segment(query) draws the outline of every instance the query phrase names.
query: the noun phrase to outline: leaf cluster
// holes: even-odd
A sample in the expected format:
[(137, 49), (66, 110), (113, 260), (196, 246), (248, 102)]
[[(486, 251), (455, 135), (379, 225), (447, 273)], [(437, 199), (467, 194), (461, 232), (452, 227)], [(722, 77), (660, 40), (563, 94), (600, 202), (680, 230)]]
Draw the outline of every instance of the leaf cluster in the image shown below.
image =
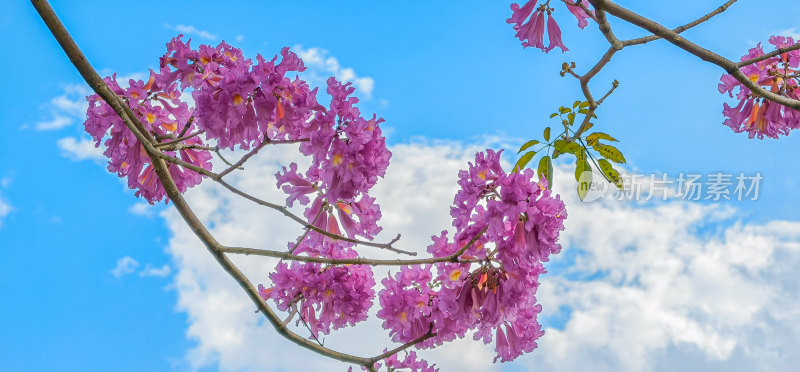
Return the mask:
[[(607, 133), (599, 132), (586, 133), (594, 124), (589, 122), (583, 130), (575, 130), (576, 117), (585, 119), (588, 114), (589, 101), (574, 101), (572, 107), (560, 106), (557, 111), (550, 115), (550, 119), (559, 117), (564, 131), (554, 137), (550, 136), (553, 129), (549, 126), (544, 129), (541, 139), (536, 139), (525, 142), (519, 149), (518, 154), (522, 154), (514, 166), (513, 172), (518, 172), (530, 164), (537, 155), (541, 155), (536, 170), (538, 176), (546, 178), (550, 188), (553, 183), (553, 168), (552, 161), (562, 155), (570, 155), (575, 157), (575, 178), (578, 183), (577, 188), (579, 196), (582, 200), (588, 192), (592, 181), (593, 169), (597, 169), (605, 180), (613, 184), (621, 190), (623, 185), (619, 172), (613, 167), (612, 163), (625, 164), (626, 160), (619, 148), (607, 143), (619, 141)], [(591, 119), (597, 119), (596, 114), (592, 114)]]

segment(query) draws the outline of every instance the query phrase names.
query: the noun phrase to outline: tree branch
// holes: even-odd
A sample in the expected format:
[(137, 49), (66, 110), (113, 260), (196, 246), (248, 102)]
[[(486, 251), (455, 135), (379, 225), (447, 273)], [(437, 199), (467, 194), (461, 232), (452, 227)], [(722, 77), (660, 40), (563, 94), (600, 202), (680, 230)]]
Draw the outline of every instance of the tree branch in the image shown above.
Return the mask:
[[(698, 19), (682, 26), (672, 29), (673, 33), (679, 34), (687, 30), (707, 21), (713, 17), (727, 10), (731, 5), (738, 0), (730, 0), (713, 11)], [(623, 41), (623, 45), (627, 46), (639, 45), (663, 38), (656, 35), (649, 36)]]
[(191, 134), (187, 136), (182, 137), (172, 140), (166, 142), (162, 142), (155, 145), (156, 148), (160, 148), (169, 146), (170, 145), (176, 144), (204, 133), (205, 132), (201, 130)]
[(800, 111), (800, 101), (792, 99), (770, 92), (752, 81), (740, 71), (737, 64), (682, 37), (671, 30), (653, 21), (639, 15), (608, 0), (589, 0), (597, 10), (602, 9), (615, 16), (665, 39), (669, 42), (707, 62), (714, 64), (722, 68), (755, 94), (768, 100)]
[(374, 357), (369, 359), (369, 362), (364, 365), (365, 367), (370, 368), (374, 368), (374, 363), (389, 357), (402, 351), (410, 347), (426, 340), (437, 335), (437, 334), (432, 331), (433, 325), (431, 322), (428, 332), (424, 335), (418, 338), (400, 346), (396, 348)]
[(417, 253), (398, 249), (393, 247), (393, 244), (399, 240), (401, 236), (399, 233), (392, 241), (385, 243), (377, 243), (345, 237), (341, 235), (331, 233), (310, 224), (302, 218), (289, 211), (286, 207), (263, 200), (240, 190), (220, 178), (219, 175), (203, 168), (174, 157), (170, 156), (159, 151), (154, 155), (166, 161), (181, 166), (199, 173), (210, 178), (232, 192), (255, 203), (278, 211), (301, 225), (305, 228), (310, 229), (332, 239), (346, 241), (355, 244), (389, 250), (393, 252), (413, 256)]
[(283, 144), (298, 143), (308, 141), (308, 139), (291, 140), (283, 141), (273, 141), (269, 139), (265, 139), (258, 145), (247, 153), (238, 161), (225, 170), (219, 173), (217, 176), (220, 179), (234, 170), (241, 167), (245, 162), (255, 155), (264, 147), (271, 144)]
[(294, 255), (290, 252), (238, 247), (222, 247), (221, 250), (227, 253), (262, 256), (294, 261), (330, 264), (335, 265), (359, 265), (382, 266), (393, 266), (416, 265), (439, 263), (443, 262), (466, 263), (476, 263), (485, 261), (487, 259), (460, 259), (459, 257), (468, 249), (473, 246), (478, 239), (486, 232), (489, 226), (485, 226), (479, 233), (457, 251), (450, 255), (443, 257), (438, 257), (421, 259), (401, 260), (355, 258), (349, 259), (332, 259), (321, 257), (315, 257)]
[[(46, 0), (30, 0), (38, 13), (73, 64), (90, 87), (111, 106), (144, 147), (166, 192), (181, 216), (193, 232), (203, 243), (218, 263), (242, 288), (278, 333), (292, 342), (302, 347), (333, 359), (359, 365), (372, 365), (377, 358), (384, 359), (386, 353), (370, 358), (360, 357), (336, 351), (314, 343), (292, 332), (266, 303), (260, 296), (257, 290), (241, 271), (226, 257), (221, 245), (204, 226), (182, 196), (170, 174), (161, 152), (154, 147), (154, 141), (144, 129), (143, 125), (127, 106), (105, 83), (89, 63), (54, 12)], [(401, 351), (402, 347), (395, 350)]]
[(759, 62), (787, 52), (800, 49), (800, 39), (798, 42), (793, 45), (789, 47), (784, 47), (776, 49), (776, 50), (754, 58), (737, 63), (736, 66), (739, 68)]

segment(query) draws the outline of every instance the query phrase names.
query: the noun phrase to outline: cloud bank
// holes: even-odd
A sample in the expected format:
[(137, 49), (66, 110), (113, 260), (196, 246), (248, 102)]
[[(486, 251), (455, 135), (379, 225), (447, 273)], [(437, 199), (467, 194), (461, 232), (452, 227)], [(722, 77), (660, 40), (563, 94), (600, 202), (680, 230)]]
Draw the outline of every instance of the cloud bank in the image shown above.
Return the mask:
[[(800, 223), (775, 221), (760, 226), (735, 222), (735, 210), (678, 201), (644, 206), (610, 200), (585, 204), (576, 200), (572, 171), (557, 168), (556, 184), (568, 207), (567, 229), (562, 236), (564, 252), (548, 264), (538, 295), (546, 331), (537, 350), (510, 365), (514, 371), (555, 370), (635, 371), (720, 370), (732, 371), (785, 370), (800, 363), (800, 358), (793, 350), (800, 335), (800, 282), (793, 273), (800, 263)], [(346, 366), (299, 348), (281, 338), (261, 318), (239, 287), (222, 271), (171, 208), (161, 213), (172, 234), (168, 249), (174, 260), (178, 307), (190, 318), (187, 334), (197, 345), (186, 353), (185, 363), (192, 368), (211, 365), (223, 370), (346, 370)], [(423, 252), (432, 235), (450, 226), (449, 206), (456, 190), (455, 177), (480, 147), (456, 143), (423, 141), (393, 146), (393, 161), (386, 177), (373, 192), (382, 205), (384, 233), (377, 240), (386, 241), (398, 233), (404, 234), (399, 248)], [(188, 192), (187, 198), (220, 241), (230, 245), (282, 249), (302, 231), (272, 210), (260, 209), (208, 182)], [(283, 147), (269, 151), (249, 161), (246, 171), (233, 175), (232, 182), (271, 201), (280, 201), (285, 197), (275, 189), (274, 176), (279, 166), (298, 159)], [(468, 340), (423, 353), (445, 371), (500, 371), (503, 365), (492, 364), (493, 348)], [(326, 338), (326, 345), (361, 355), (373, 354), (388, 346), (386, 333), (376, 321)], [(254, 283), (263, 283), (276, 261), (255, 257), (233, 257)], [(381, 257), (385, 254), (364, 248), (363, 255)], [(386, 275), (376, 271), (377, 280)]]
[(324, 86), (325, 81), (329, 75), (333, 75), (337, 79), (344, 82), (352, 82), (357, 89), (356, 93), (363, 95), (366, 99), (371, 99), (374, 86), (374, 79), (370, 77), (361, 77), (356, 74), (353, 68), (341, 66), (337, 58), (330, 55), (328, 50), (316, 47), (305, 48), (301, 45), (297, 45), (291, 48), (303, 61), (309, 70), (304, 77), (308, 79), (310, 83)]

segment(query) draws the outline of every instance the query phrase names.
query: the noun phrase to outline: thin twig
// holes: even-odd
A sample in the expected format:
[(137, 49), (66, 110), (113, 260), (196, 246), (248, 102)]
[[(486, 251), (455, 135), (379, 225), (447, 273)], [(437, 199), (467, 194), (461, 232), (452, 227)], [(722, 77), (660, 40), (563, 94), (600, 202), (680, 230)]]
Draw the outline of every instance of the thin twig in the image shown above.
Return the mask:
[(195, 132), (187, 136), (181, 137), (178, 138), (170, 141), (164, 142), (159, 143), (154, 146), (157, 148), (165, 147), (167, 146), (178, 143), (197, 136), (206, 132), (202, 130)]
[(369, 362), (364, 364), (365, 367), (370, 368), (370, 367), (374, 368), (374, 363), (389, 357), (398, 353), (412, 346), (424, 341), (437, 335), (433, 330), (433, 323), (430, 323), (428, 332), (424, 335), (416, 339), (402, 345), (394, 349), (388, 351), (375, 357), (369, 359)]
[(247, 153), (238, 161), (225, 170), (219, 173), (217, 177), (221, 178), (233, 171), (233, 170), (240, 169), (245, 162), (255, 155), (264, 147), (268, 145), (277, 144), (290, 144), (304, 142), (308, 141), (308, 139), (288, 140), (284, 140), (274, 141), (269, 139), (265, 139), (258, 145)]
[(223, 180), (215, 173), (180, 159), (159, 152), (154, 155), (168, 162), (185, 167), (206, 176), (210, 178), (232, 192), (255, 203), (278, 211), (301, 225), (305, 228), (311, 229), (332, 239), (346, 241), (355, 244), (383, 249), (398, 253), (414, 256), (417, 253), (398, 249), (393, 247), (393, 244), (399, 240), (401, 236), (400, 233), (388, 243), (376, 243), (357, 239), (353, 239), (326, 231), (310, 224), (300, 217), (289, 211), (286, 207), (273, 203), (268, 202), (242, 191)]
[(457, 251), (450, 255), (443, 257), (404, 260), (398, 259), (393, 260), (387, 259), (375, 259), (357, 258), (335, 259), (320, 257), (300, 256), (287, 252), (260, 249), (239, 247), (230, 247), (224, 246), (220, 249), (224, 252), (235, 254), (253, 255), (277, 258), (284, 260), (303, 262), (331, 264), (334, 265), (359, 265), (382, 266), (397, 266), (429, 264), (446, 262), (463, 263), (476, 263), (485, 261), (487, 259), (463, 259), (459, 258), (466, 250), (473, 246), (488, 229), (488, 224), (474, 237)]
[(739, 70), (738, 64), (727, 59), (684, 38), (671, 30), (656, 22), (641, 16), (608, 0), (589, 0), (597, 10), (601, 9), (616, 17), (650, 32), (655, 35), (659, 36), (683, 50), (705, 61), (721, 67), (754, 94), (768, 100), (800, 111), (800, 101), (776, 94), (765, 89), (751, 80)]
[(301, 322), (311, 334), (312, 339), (316, 342), (319, 346), (324, 347), (324, 343), (321, 341), (319, 339), (315, 333), (310, 327), (307, 322), (303, 317), (301, 312), (299, 319)]
[(161, 151), (176, 151), (188, 149), (194, 149), (212, 151), (217, 151), (218, 147), (214, 146), (210, 146), (194, 144), (178, 143), (173, 143), (172, 145), (166, 146), (160, 148)]
[(754, 58), (737, 63), (736, 66), (739, 68), (765, 60), (781, 54), (800, 49), (800, 40), (797, 43), (789, 47), (784, 47), (776, 49), (776, 50)]
[[(306, 228), (303, 234), (299, 237), (294, 245), (288, 252), (289, 254), (293, 254), (293, 253), (299, 246), (302, 242), (308, 235), (311, 231), (311, 229)], [(315, 225), (317, 221), (323, 213), (323, 209), (321, 207), (320, 210), (315, 217), (311, 223), (311, 225)]]
[(290, 306), (290, 312), (287, 317), (283, 320), (283, 325), (287, 325), (296, 314), (298, 310), (297, 309), (297, 303), (293, 301)]
[(612, 84), (612, 88), (602, 97), (597, 102), (598, 106), (602, 104), (606, 98), (610, 96), (618, 87), (619, 86), (619, 82), (616, 80), (614, 80)]
[[(220, 149), (218, 147), (215, 151), (215, 152), (220, 159), (227, 165), (231, 167), (233, 167), (233, 164), (228, 161), (222, 154)], [(239, 170), (244, 170), (244, 168), (242, 167), (235, 168)]]
[[(679, 34), (687, 30), (707, 21), (713, 17), (727, 10), (731, 5), (738, 0), (729, 0), (724, 4), (708, 14), (682, 26), (672, 29), (673, 33)], [(629, 46), (645, 44), (655, 40), (661, 39), (661, 37), (656, 35), (651, 35), (644, 37), (623, 41), (623, 46)]]

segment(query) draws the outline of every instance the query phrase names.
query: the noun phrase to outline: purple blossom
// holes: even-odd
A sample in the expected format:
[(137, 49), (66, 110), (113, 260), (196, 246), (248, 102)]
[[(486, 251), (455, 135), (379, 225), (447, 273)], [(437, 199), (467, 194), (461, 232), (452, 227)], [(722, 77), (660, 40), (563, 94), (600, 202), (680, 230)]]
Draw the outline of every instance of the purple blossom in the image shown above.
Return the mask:
[[(89, 104), (85, 129), (93, 138), (97, 147), (105, 145), (104, 155), (109, 158), (108, 170), (122, 177), (127, 177), (128, 187), (136, 191), (135, 196), (142, 197), (152, 204), (166, 198), (166, 193), (143, 146), (109, 105), (97, 95), (86, 97)], [(115, 75), (104, 79), (111, 89), (120, 96), (124, 97), (148, 132), (156, 136), (171, 138), (184, 131), (188, 132), (192, 128), (185, 128), (189, 123), (191, 112), (187, 104), (180, 101), (180, 94), (175, 83), (161, 87), (156, 83), (159, 79), (152, 72), (149, 81), (129, 80), (129, 88), (123, 89), (117, 84)], [(188, 188), (199, 184), (203, 178), (200, 174), (176, 165), (169, 163), (167, 168), (180, 192), (185, 192)], [(185, 161), (205, 169), (211, 169), (211, 153), (205, 150), (183, 148), (178, 151), (166, 151), (167, 155), (176, 156)], [(186, 145), (203, 145), (202, 140), (196, 136), (186, 141)]]
[(435, 372), (439, 370), (433, 366), (435, 365), (429, 365), (427, 361), (417, 358), (416, 352), (410, 351), (406, 353), (405, 359), (399, 360), (398, 354), (395, 354), (385, 360), (386, 368), (393, 368), (393, 370), (403, 370), (407, 369), (411, 372)]
[(378, 314), (395, 342), (407, 342), (423, 335), (429, 327), (436, 335), (417, 346), (432, 347), (465, 335), (470, 330), (476, 330), (474, 338), (489, 343), (495, 341), (498, 354), (496, 360), (509, 361), (535, 348), (537, 339), (544, 334), (536, 316), (542, 311), (535, 298), (540, 274), (545, 272), (542, 262), (547, 261), (550, 255), (559, 253), (561, 248), (557, 241), (566, 215), (563, 202), (557, 197), (552, 197), (543, 180), (534, 181), (532, 170), (509, 174), (505, 173), (500, 165), (500, 152), (488, 151), (476, 154), (475, 162), (459, 174), (460, 191), (456, 194), (451, 212), (456, 233), (451, 242), (446, 231), (435, 237), (427, 250), (436, 257), (445, 257), (457, 252), (477, 236), (486, 226), (486, 230), (459, 258), (481, 260), (474, 263), (438, 263), (433, 266), (436, 270), (435, 276), (431, 267), (403, 267), (400, 272), (383, 280), (384, 288), (379, 294), (381, 309)]
[[(562, 0), (566, 5), (568, 10), (575, 16), (578, 21), (578, 27), (582, 29), (588, 25), (588, 19), (592, 19), (595, 13), (590, 9), (588, 13), (580, 6), (574, 5), (576, 0)], [(590, 5), (587, 0), (582, 4), (588, 7)]]
[(569, 50), (564, 45), (561, 39), (561, 31), (558, 25), (555, 20), (550, 13), (548, 13), (547, 24), (548, 36), (550, 43), (545, 51), (548, 52), (556, 47), (560, 47), (563, 53)]
[[(737, 133), (746, 132), (751, 139), (756, 136), (760, 139), (766, 137), (777, 138), (781, 135), (788, 135), (792, 129), (800, 128), (800, 112), (754, 95), (751, 90), (742, 84), (731, 75), (724, 74), (718, 87), (720, 93), (727, 93), (731, 98), (735, 97), (739, 102), (737, 106), (733, 107), (724, 102), (723, 109), (723, 114), (726, 118), (723, 124), (730, 127)], [(800, 52), (792, 51), (745, 66), (739, 70), (754, 83), (774, 93), (794, 99), (800, 98), (800, 92), (796, 78), (797, 68), (800, 63)], [(772, 36), (768, 41), (776, 48), (786, 47), (794, 44), (794, 40), (790, 37)], [(747, 53), (741, 60), (745, 61), (764, 55), (763, 47), (759, 44)]]
[(379, 299), (381, 307), (376, 316), (384, 320), (383, 327), (390, 330), (390, 335), (395, 342), (404, 343), (418, 338), (426, 334), (432, 325), (429, 318), (434, 307), (433, 291), (429, 286), (432, 277), (430, 265), (422, 267), (404, 267), (393, 277), (389, 277), (382, 280), (383, 289), (379, 293)]
[(288, 170), (283, 166), (283, 172), (276, 173), (277, 183), (277, 187), (281, 188), (285, 193), (289, 195), (286, 200), (286, 205), (291, 207), (296, 199), (302, 204), (306, 204), (310, 201), (307, 195), (316, 191), (314, 184), (310, 182), (297, 172), (297, 164), (292, 162)]
[[(359, 257), (354, 244), (340, 237), (373, 239), (380, 231), (381, 209), (369, 191), (385, 173), (391, 157), (381, 130), (382, 118), (361, 115), (352, 84), (328, 78), (326, 92), (332, 98), (327, 108), (317, 104), (317, 90), (287, 73), (306, 70), (302, 60), (286, 47), (269, 61), (258, 54), (255, 63), (224, 41), (215, 47), (204, 45), (193, 48), (179, 36), (168, 43), (157, 74), (152, 70), (148, 81), (131, 80), (127, 89), (120, 88), (114, 76), (105, 79), (111, 89), (133, 108), (148, 133), (160, 141), (203, 130), (205, 135), (192, 137), (164, 152), (205, 169), (211, 169), (211, 153), (203, 148), (209, 140), (226, 149), (248, 149), (268, 141), (300, 141), (299, 151), (311, 159), (310, 167), (301, 171), (295, 162), (275, 174), (277, 185), (287, 194), (286, 205), (304, 205), (303, 217), (313, 229), (287, 245), (292, 254), (336, 259)], [(433, 347), (474, 332), (474, 339), (495, 344), (496, 360), (509, 361), (537, 347), (536, 340), (544, 334), (537, 318), (542, 309), (535, 297), (544, 263), (561, 250), (558, 240), (566, 214), (562, 200), (548, 191), (544, 180), (535, 181), (533, 170), (507, 174), (500, 165), (501, 152), (489, 150), (476, 154), (475, 161), (459, 173), (459, 186), (451, 210), (455, 232), (436, 235), (427, 250), (435, 257), (448, 257), (459, 251), (459, 261), (404, 267), (382, 281), (377, 315), (395, 342), (408, 342), (432, 332), (436, 335), (416, 345), (419, 349)], [(280, 311), (297, 310), (299, 320), (309, 326), (312, 338), (365, 320), (375, 297), (373, 273), (369, 266), (292, 262), (280, 262), (269, 276), (272, 285), (257, 287), (263, 300), (273, 300)], [(127, 178), (129, 186), (151, 203), (165, 198), (165, 191), (143, 146), (108, 105), (95, 95), (87, 98), (90, 104), (85, 127), (98, 146), (103, 142), (109, 170)], [(528, 1), (522, 8), (513, 3), (510, 20), (523, 44), (548, 51), (558, 47), (566, 51), (548, 2), (537, 8), (537, 1)], [(770, 123), (790, 115), (777, 107), (759, 103), (740, 90), (741, 103), (736, 109), (725, 107), (736, 120), (745, 120), (743, 113), (753, 110)], [(381, 361), (389, 370), (433, 371), (437, 370), (410, 350), (402, 361), (397, 354)], [(167, 169), (181, 192), (203, 181), (202, 175), (169, 163)], [(194, 110), (179, 98), (188, 89), (197, 103)], [(725, 77), (719, 89), (732, 95), (736, 84)], [(755, 64), (759, 84), (768, 83), (763, 66)], [(792, 39), (774, 38), (773, 45), (792, 44)], [(550, 46), (544, 46), (545, 11)], [(581, 26), (585, 19), (570, 8)], [(796, 68), (797, 61), (783, 61)]]
[[(516, 3), (511, 4), (512, 16), (506, 20), (507, 23), (512, 24), (515, 31), (515, 37), (522, 41), (523, 47), (531, 47), (538, 48), (545, 52), (548, 52), (556, 47), (560, 47), (563, 53), (569, 50), (562, 41), (561, 30), (552, 14), (554, 9), (549, 6), (549, 1), (537, 6), (537, 0), (530, 0), (521, 7)], [(578, 24), (580, 28), (584, 28), (588, 23), (587, 19), (592, 17), (579, 6), (575, 6), (573, 2), (562, 0), (566, 5), (568, 9), (578, 20)], [(546, 22), (549, 44), (546, 48), (544, 42), (545, 22), (545, 13), (548, 17)]]
[(328, 334), (332, 330), (355, 324), (367, 319), (367, 312), (372, 304), (374, 280), (371, 269), (367, 266), (323, 266), (319, 264), (292, 262), (291, 264), (279, 263), (274, 272), (269, 276), (274, 286), (269, 290), (263, 289), (262, 293), (275, 301), (279, 310), (286, 311), (297, 305), (301, 320), (307, 323), (311, 329), (313, 337), (317, 337), (319, 333)]
[(298, 79), (293, 80), (285, 76), (290, 71), (305, 71), (302, 61), (286, 47), (281, 50), (282, 61), (276, 64), (277, 56), (268, 61), (259, 55), (255, 66), (251, 59), (245, 59), (241, 51), (223, 42), (216, 47), (202, 45), (196, 50), (181, 41), (179, 36), (167, 44), (167, 52), (161, 59), (161, 71), (156, 81), (163, 87), (179, 80), (182, 89), (190, 88), (198, 109), (196, 113), (199, 128), (205, 131), (207, 138), (217, 140), (219, 147), (232, 149), (237, 148), (248, 149), (266, 140), (294, 140), (307, 138), (318, 129), (308, 123), (314, 113), (323, 109), (316, 101), (316, 90), (310, 90), (306, 83)]

